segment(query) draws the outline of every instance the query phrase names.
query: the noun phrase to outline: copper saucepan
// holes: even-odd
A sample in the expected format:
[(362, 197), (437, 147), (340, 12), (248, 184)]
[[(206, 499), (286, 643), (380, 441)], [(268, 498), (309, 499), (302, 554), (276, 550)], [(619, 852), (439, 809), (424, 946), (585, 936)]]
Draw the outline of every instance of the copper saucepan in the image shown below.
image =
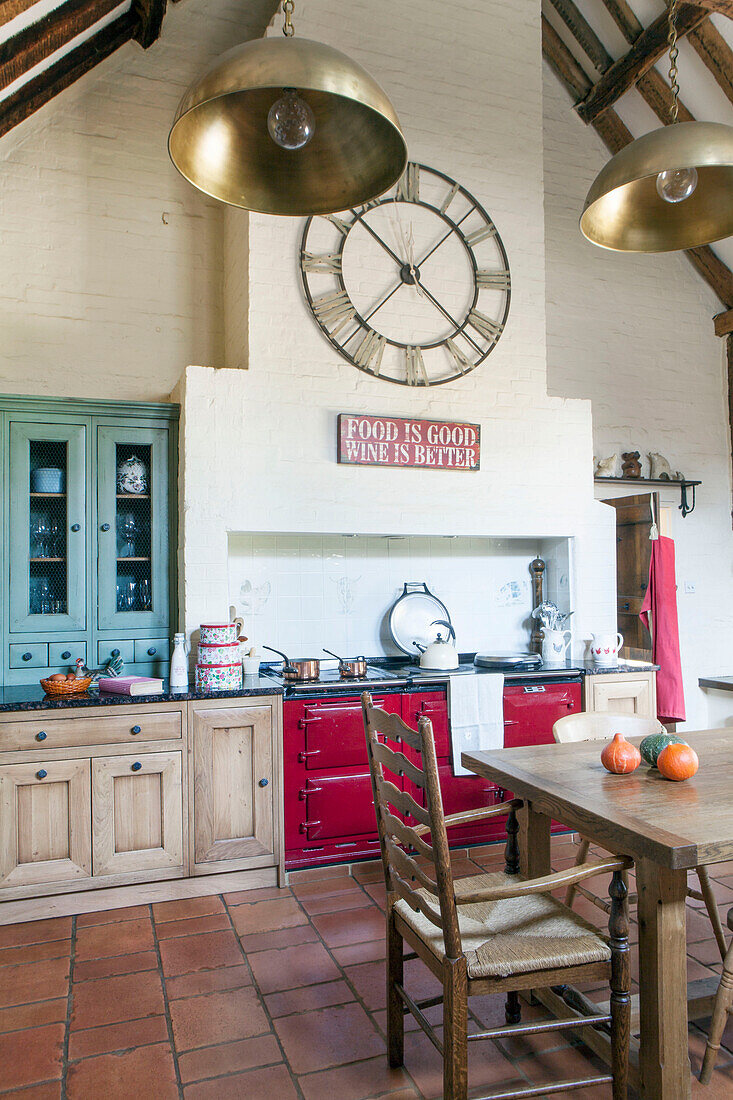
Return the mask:
[(324, 652), (335, 658), (339, 661), (339, 671), (341, 679), (352, 679), (365, 678), (367, 671), (367, 663), (366, 659), (363, 655), (353, 659), (343, 659), (336, 654), (324, 648)]
[(264, 644), (262, 648), (278, 654), (284, 661), (282, 672), (284, 680), (298, 682), (318, 680), (320, 675), (320, 659), (310, 659), (290, 661), (284, 653)]

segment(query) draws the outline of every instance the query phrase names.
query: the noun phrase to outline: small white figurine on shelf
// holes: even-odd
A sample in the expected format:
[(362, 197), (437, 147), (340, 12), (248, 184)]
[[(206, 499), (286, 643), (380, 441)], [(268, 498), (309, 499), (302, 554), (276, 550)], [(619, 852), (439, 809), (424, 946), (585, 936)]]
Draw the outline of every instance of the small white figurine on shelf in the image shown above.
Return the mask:
[(596, 459), (595, 477), (601, 478), (606, 477), (616, 477), (618, 469), (618, 453), (614, 453), (606, 458)]
[(649, 477), (653, 480), (672, 480), (672, 473), (669, 462), (661, 453), (649, 452), (648, 455), (650, 462), (650, 470)]

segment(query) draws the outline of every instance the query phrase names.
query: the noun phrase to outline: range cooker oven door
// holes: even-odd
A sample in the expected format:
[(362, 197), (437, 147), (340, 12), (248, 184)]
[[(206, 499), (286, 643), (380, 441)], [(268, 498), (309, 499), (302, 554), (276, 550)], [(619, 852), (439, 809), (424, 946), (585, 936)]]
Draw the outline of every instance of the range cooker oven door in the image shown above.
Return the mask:
[[(304, 735), (304, 746), (300, 755), (307, 771), (351, 767), (368, 763), (360, 696), (345, 699), (304, 701), (298, 724)], [(387, 695), (373, 698), (374, 704), (390, 713), (400, 713), (400, 695)]]
[(304, 790), (306, 809), (306, 820), (300, 825), (305, 842), (325, 842), (341, 840), (357, 836), (372, 835), (376, 833), (376, 819), (369, 771), (358, 769), (346, 773), (307, 779)]
[(553, 743), (552, 726), (559, 718), (582, 709), (582, 691), (580, 682), (562, 682), (558, 683), (506, 684), (504, 692), (504, 748)]

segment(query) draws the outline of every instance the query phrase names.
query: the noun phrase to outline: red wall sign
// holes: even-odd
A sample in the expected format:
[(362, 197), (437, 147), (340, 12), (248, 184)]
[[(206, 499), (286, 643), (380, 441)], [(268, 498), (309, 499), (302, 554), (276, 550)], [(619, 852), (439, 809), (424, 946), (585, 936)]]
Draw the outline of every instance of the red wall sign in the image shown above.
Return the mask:
[(480, 425), (474, 424), (343, 413), (338, 416), (338, 462), (348, 464), (415, 467), (419, 468), (474, 471), (480, 468)]

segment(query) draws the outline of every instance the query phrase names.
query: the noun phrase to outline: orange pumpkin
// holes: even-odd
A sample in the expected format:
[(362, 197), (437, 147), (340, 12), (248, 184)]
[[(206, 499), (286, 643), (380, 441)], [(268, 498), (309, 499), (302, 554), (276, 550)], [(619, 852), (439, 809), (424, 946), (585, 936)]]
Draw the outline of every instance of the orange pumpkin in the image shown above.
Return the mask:
[(626, 740), (620, 732), (614, 735), (613, 740), (604, 748), (601, 754), (601, 761), (606, 770), (614, 774), (627, 774), (636, 770), (641, 763), (641, 754), (638, 748)]
[(659, 755), (657, 762), (657, 767), (660, 773), (667, 779), (675, 781), (682, 781), (695, 775), (699, 767), (699, 760), (697, 754), (689, 745), (672, 743), (666, 746)]

